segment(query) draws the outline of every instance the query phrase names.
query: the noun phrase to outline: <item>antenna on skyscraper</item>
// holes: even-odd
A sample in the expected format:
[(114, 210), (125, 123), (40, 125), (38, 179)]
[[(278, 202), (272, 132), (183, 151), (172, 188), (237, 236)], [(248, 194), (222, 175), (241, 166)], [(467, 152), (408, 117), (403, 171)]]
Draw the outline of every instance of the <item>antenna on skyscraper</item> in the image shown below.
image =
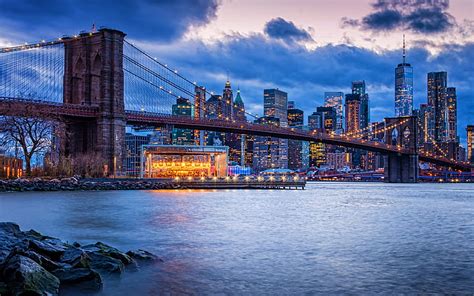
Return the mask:
[(406, 54), (405, 39), (405, 34), (403, 34), (403, 64), (405, 64), (406, 58)]

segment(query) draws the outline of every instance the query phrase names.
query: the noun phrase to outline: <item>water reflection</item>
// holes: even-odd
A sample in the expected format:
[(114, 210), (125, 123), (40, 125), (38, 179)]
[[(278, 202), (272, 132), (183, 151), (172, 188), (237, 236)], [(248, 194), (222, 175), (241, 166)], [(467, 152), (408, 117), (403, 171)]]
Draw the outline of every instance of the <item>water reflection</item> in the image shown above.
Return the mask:
[(370, 183), (315, 183), (304, 191), (210, 190), (24, 193), (0, 194), (0, 220), (18, 222), (24, 228), (34, 228), (42, 232), (72, 241), (90, 242), (103, 241), (125, 250), (143, 248), (157, 253), (164, 259), (164, 263), (142, 268), (141, 272), (127, 273), (120, 278), (107, 279), (102, 295), (168, 294), (315, 294), (353, 293), (357, 294), (388, 293), (446, 293), (451, 294), (468, 293), (474, 291), (474, 201), (472, 184), (419, 184), (411, 185)]

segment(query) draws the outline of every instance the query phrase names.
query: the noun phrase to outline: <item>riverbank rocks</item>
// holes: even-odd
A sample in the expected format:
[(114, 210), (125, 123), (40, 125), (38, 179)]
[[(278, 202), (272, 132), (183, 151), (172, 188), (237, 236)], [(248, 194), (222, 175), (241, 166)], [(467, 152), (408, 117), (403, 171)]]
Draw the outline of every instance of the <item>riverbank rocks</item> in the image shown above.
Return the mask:
[(101, 274), (120, 274), (129, 267), (138, 268), (136, 261), (160, 261), (157, 256), (144, 250), (122, 252), (118, 249), (100, 242), (83, 246), (77, 242), (70, 244), (53, 237), (46, 236), (34, 230), (22, 231), (17, 224), (9, 222), (0, 222), (0, 295), (57, 295), (62, 287), (77, 288), (82, 291), (99, 290), (103, 286)]
[(110, 179), (106, 178), (100, 179), (81, 179), (77, 177), (70, 177), (72, 178), (54, 179), (43, 179), (39, 178), (29, 179), (0, 180), (0, 192), (11, 191), (66, 191), (113, 190), (145, 190), (172, 189), (173, 181), (155, 180), (131, 179)]

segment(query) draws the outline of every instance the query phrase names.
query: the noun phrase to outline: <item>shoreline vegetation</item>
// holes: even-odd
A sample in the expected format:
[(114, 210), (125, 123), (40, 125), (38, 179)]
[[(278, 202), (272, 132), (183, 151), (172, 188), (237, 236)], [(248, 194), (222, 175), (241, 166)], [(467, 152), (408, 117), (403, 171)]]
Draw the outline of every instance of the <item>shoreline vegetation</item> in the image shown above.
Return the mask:
[(19, 225), (12, 222), (0, 222), (0, 295), (58, 295), (62, 289), (72, 289), (87, 293), (93, 293), (101, 290), (103, 285), (103, 278), (110, 275), (119, 275), (126, 271), (139, 271), (141, 266), (149, 264), (164, 262), (154, 254), (141, 249), (127, 252), (123, 252), (113, 247), (100, 242), (93, 244), (82, 245), (77, 242), (71, 244), (56, 238), (44, 235), (34, 230), (21, 231)]

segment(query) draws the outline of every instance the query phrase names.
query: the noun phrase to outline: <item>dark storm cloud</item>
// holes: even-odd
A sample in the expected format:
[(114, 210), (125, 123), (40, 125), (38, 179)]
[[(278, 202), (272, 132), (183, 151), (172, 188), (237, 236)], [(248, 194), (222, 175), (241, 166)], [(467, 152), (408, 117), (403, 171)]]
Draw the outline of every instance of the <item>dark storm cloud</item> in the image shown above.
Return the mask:
[(135, 38), (145, 38), (149, 40), (157, 40), (168, 41), (179, 37), (191, 26), (198, 26), (206, 23), (216, 16), (216, 11), (220, 0), (147, 0), (143, 1), (123, 0), (116, 1), (110, 0), (97, 1), (93, 0), (48, 0), (44, 1), (30, 0), (0, 0), (0, 37), (19, 38), (53, 38), (65, 32), (76, 33), (81, 30), (89, 30), (94, 22), (98, 26), (105, 26), (122, 30)]
[(264, 32), (270, 37), (277, 39), (295, 41), (306, 41), (313, 40), (311, 36), (305, 29), (299, 28), (291, 21), (287, 21), (280, 17), (271, 20), (265, 24)]
[(445, 32), (456, 25), (455, 18), (446, 11), (449, 7), (449, 0), (378, 0), (372, 4), (374, 11), (360, 20), (356, 20), (344, 18), (342, 20), (343, 26), (348, 26), (361, 27), (373, 31), (384, 31), (396, 29), (400, 29), (409, 30), (413, 32), (425, 34), (433, 34)]

